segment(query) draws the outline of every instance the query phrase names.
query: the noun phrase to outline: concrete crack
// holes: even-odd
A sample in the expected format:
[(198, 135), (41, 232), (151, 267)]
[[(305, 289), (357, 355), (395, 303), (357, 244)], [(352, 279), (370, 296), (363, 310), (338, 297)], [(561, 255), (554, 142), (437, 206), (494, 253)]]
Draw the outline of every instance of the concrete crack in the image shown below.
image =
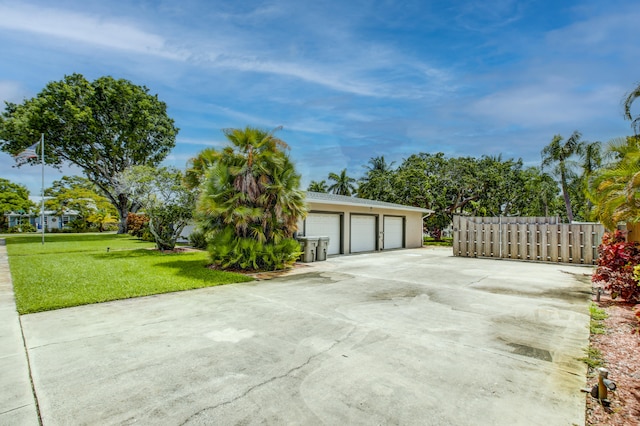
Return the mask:
[(188, 417), (181, 425), (182, 426), (187, 424), (194, 418), (206, 411), (213, 410), (233, 403), (245, 397), (252, 392), (275, 381), (288, 377), (293, 373), (303, 369), (311, 363), (315, 359), (329, 352), (338, 345), (351, 337), (357, 329), (354, 326), (345, 336), (337, 340), (326, 349), (312, 355), (303, 363), (290, 369), (286, 372), (280, 375), (275, 376), (254, 385), (250, 387), (241, 394), (231, 399), (209, 407), (204, 408)]

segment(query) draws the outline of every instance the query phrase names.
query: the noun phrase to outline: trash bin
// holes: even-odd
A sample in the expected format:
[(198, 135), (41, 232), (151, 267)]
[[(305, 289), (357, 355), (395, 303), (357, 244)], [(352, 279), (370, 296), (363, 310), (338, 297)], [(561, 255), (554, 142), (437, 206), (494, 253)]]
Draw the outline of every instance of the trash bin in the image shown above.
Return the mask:
[(327, 257), (327, 253), (330, 239), (326, 236), (321, 236), (319, 237), (318, 238), (318, 245), (316, 255), (316, 260), (319, 261), (325, 261)]
[(298, 237), (298, 241), (300, 242), (303, 252), (302, 257), (302, 262), (308, 263), (315, 261), (317, 245), (318, 245), (318, 237)]

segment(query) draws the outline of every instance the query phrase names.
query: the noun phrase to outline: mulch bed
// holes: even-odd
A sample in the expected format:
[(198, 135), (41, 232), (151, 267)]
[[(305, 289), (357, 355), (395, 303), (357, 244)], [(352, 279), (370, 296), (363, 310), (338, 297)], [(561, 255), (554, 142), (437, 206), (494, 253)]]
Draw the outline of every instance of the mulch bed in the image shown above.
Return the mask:
[[(590, 339), (591, 346), (601, 351), (604, 362), (604, 366), (609, 372), (609, 379), (613, 380), (617, 386), (616, 390), (608, 394), (610, 405), (606, 407), (600, 404), (598, 400), (587, 394), (586, 413), (586, 425), (598, 425), (635, 426), (640, 425), (640, 334), (632, 332), (640, 325), (635, 315), (640, 306), (627, 303), (620, 300), (612, 300), (609, 296), (603, 295), (597, 305), (607, 313), (608, 317), (604, 322), (607, 333), (592, 335)], [(590, 368), (587, 387), (590, 388), (597, 383), (597, 372)]]

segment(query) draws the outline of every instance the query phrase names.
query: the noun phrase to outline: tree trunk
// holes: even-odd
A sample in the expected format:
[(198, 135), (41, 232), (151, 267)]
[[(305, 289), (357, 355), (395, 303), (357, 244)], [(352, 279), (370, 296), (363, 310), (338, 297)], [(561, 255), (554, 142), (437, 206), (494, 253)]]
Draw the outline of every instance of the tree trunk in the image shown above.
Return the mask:
[(570, 200), (566, 183), (566, 178), (564, 173), (562, 173), (561, 176), (561, 183), (563, 195), (569, 223), (573, 223), (573, 214)]
[(120, 234), (126, 234), (128, 229), (127, 224), (128, 213), (130, 212), (129, 198), (124, 194), (118, 194), (118, 198), (117, 209), (120, 219), (119, 225), (117, 233)]

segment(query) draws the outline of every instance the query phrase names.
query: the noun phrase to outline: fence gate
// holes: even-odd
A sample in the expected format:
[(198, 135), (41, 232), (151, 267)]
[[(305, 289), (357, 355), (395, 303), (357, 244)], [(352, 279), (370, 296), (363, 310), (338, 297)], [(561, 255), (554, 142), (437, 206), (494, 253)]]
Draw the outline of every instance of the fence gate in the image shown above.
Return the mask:
[(587, 264), (596, 264), (598, 256), (597, 249), (604, 233), (604, 225), (597, 223), (563, 224), (553, 217), (475, 217), (453, 216), (453, 255), (465, 257), (488, 257), (560, 263)]

